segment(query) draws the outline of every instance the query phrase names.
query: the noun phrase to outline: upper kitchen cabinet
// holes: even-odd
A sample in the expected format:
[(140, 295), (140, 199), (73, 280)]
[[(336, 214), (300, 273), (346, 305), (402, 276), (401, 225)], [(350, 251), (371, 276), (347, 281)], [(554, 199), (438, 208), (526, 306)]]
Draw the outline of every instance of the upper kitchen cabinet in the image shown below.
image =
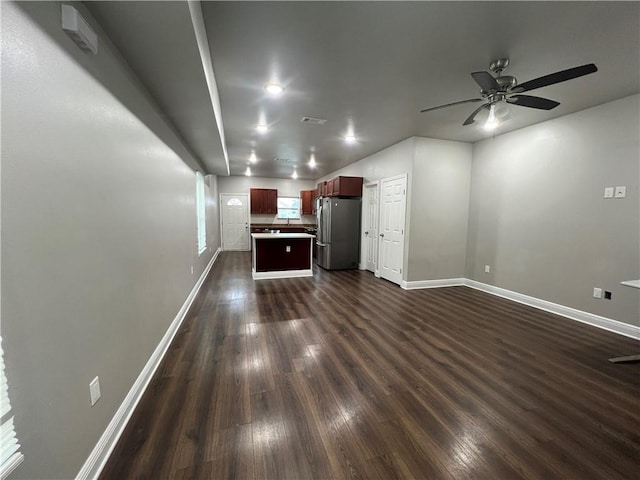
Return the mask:
[(362, 197), (363, 178), (361, 177), (339, 176), (318, 184), (318, 191), (320, 192), (319, 196), (338, 197)]
[(250, 191), (250, 196), (251, 214), (277, 214), (278, 211), (277, 206), (277, 189), (268, 189), (252, 188)]
[(315, 190), (304, 190), (300, 192), (301, 204), (301, 215), (311, 215), (315, 214)]

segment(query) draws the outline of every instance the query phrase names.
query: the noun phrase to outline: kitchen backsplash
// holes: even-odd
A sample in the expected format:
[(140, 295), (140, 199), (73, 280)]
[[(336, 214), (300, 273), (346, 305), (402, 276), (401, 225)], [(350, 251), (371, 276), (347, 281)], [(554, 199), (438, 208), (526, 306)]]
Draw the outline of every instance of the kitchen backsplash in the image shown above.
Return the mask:
[[(287, 219), (278, 219), (276, 215), (269, 215), (251, 214), (251, 224), (268, 224), (272, 225), (281, 224), (287, 225)], [(316, 224), (316, 216), (302, 215), (300, 219), (289, 219), (289, 225), (301, 225)]]

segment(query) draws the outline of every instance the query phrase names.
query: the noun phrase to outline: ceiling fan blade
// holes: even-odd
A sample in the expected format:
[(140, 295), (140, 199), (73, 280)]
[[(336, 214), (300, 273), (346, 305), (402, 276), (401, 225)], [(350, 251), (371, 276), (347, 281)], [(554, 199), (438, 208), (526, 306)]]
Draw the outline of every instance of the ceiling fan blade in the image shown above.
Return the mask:
[(474, 111), (465, 121), (463, 124), (465, 126), (472, 124), (474, 121), (475, 116), (483, 109), (485, 108), (489, 108), (490, 104), (488, 103), (482, 105), (475, 110)]
[(511, 90), (512, 92), (517, 93), (524, 92), (562, 82), (596, 72), (598, 70), (595, 64), (588, 64), (581, 66), (572, 68), (537, 78), (523, 83)]
[(476, 82), (484, 91), (499, 90), (499, 86), (495, 79), (489, 72), (485, 71), (481, 71), (477, 72), (472, 72), (471, 75)]
[(535, 96), (523, 95), (515, 95), (507, 99), (508, 103), (526, 107), (539, 109), (544, 110), (550, 110), (558, 106), (559, 102), (540, 97)]
[(482, 101), (482, 99), (478, 98), (474, 99), (472, 99), (455, 102), (438, 106), (424, 109), (420, 111), (422, 113), (430, 111), (448, 107), (461, 104)]

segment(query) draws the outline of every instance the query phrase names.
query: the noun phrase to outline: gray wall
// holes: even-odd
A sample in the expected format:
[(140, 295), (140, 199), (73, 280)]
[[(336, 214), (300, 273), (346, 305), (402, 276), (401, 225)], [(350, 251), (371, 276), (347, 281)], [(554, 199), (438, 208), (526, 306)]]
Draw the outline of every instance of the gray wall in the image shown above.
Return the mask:
[[(640, 278), (639, 202), (640, 154), (639, 95), (626, 98), (480, 142), (474, 145), (467, 258), (467, 277), (482, 282), (635, 325), (639, 325), (639, 290), (620, 285), (620, 281)], [(603, 199), (604, 187), (623, 185), (627, 187), (626, 199)], [(594, 286), (613, 292), (613, 300), (599, 300), (592, 297)], [(493, 268), (490, 274), (483, 273), (486, 263)]]
[[(2, 331), (10, 392), (16, 416), (16, 428), (26, 459), (11, 478), (74, 478), (219, 245), (216, 178), (208, 178), (208, 251), (199, 257), (196, 250), (195, 161), (160, 115), (159, 110), (102, 33), (98, 56), (83, 54), (60, 29), (60, 4), (56, 2), (28, 2), (18, 5), (2, 1)], [(103, 397), (90, 408), (88, 384), (99, 375)]]
[(457, 278), (464, 277), (465, 265), (470, 182), (472, 158), (472, 145), (465, 143), (416, 137), (412, 174), (410, 232), (408, 257), (407, 280), (412, 281)]

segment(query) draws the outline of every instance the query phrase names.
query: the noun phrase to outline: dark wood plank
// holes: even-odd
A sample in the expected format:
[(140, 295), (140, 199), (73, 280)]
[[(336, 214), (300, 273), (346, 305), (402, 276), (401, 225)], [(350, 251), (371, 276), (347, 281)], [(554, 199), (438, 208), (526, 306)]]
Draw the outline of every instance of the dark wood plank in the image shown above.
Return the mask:
[(637, 479), (640, 468), (640, 364), (613, 364), (607, 360), (618, 352), (638, 353), (639, 342), (465, 287), (407, 291), (360, 271), (329, 272), (317, 268), (313, 278), (252, 281), (249, 253), (222, 252), (102, 472), (101, 479), (145, 478), (340, 479), (469, 479), (492, 478), (527, 479), (574, 478)]

